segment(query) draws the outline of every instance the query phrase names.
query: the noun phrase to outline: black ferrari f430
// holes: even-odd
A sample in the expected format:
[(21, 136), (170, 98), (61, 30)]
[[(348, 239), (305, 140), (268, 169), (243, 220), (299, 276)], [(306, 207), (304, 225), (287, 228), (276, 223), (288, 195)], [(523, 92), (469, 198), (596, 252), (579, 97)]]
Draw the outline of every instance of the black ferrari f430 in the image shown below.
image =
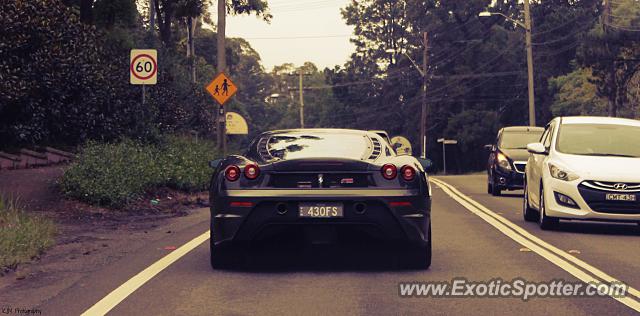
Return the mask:
[(214, 268), (229, 268), (239, 263), (247, 246), (278, 236), (311, 244), (333, 244), (349, 238), (370, 240), (393, 245), (398, 252), (401, 266), (427, 269), (431, 263), (431, 225), (430, 221), (431, 193), (426, 171), (430, 166), (429, 160), (397, 155), (386, 139), (374, 132), (340, 129), (296, 129), (265, 132), (252, 141), (244, 156), (234, 155), (210, 163), (215, 170), (210, 187), (211, 211), (211, 263)]

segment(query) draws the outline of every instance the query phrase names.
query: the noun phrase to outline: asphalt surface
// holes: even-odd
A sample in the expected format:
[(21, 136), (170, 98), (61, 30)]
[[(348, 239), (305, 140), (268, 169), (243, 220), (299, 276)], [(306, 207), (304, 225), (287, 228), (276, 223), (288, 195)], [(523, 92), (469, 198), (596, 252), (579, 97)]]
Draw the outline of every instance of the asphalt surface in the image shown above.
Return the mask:
[[(560, 313), (570, 315), (633, 315), (637, 312), (610, 297), (588, 298), (536, 298), (526, 301), (516, 298), (403, 298), (398, 295), (398, 282), (443, 282), (462, 277), (474, 281), (488, 281), (495, 278), (507, 280), (518, 278), (539, 282), (560, 279), (577, 282), (576, 277), (534, 252), (524, 251), (522, 246), (461, 205), (434, 184), (433, 189), (433, 264), (428, 271), (394, 269), (391, 253), (384, 251), (359, 251), (355, 249), (311, 249), (303, 253), (276, 252), (258, 257), (247, 270), (231, 271), (213, 271), (209, 264), (209, 241), (204, 242), (159, 273), (125, 298), (110, 311), (109, 315), (287, 315), (291, 314), (332, 315), (354, 314), (371, 315), (387, 314), (484, 315), (548, 315)], [(492, 197), (486, 193), (486, 178), (481, 175), (438, 177), (476, 201), (554, 246), (566, 251), (635, 288), (640, 288), (640, 275), (637, 271), (640, 260), (639, 236), (635, 227), (609, 224), (575, 223), (562, 223), (557, 231), (543, 232), (533, 223), (524, 223), (521, 213), (521, 191), (504, 197)], [(192, 223), (161, 240), (152, 241), (134, 253), (95, 273), (38, 307), (44, 315), (81, 314), (119, 286), (167, 254), (166, 245), (182, 245), (208, 230), (208, 213), (204, 209), (192, 218)]]

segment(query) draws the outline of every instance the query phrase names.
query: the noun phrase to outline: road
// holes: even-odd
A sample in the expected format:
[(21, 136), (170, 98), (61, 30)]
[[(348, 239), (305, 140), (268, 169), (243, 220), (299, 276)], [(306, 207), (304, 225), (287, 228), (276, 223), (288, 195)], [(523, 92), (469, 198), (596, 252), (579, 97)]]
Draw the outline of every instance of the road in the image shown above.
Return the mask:
[(431, 314), (440, 315), (463, 314), (499, 314), (546, 315), (562, 313), (570, 315), (597, 314), (629, 315), (638, 314), (629, 305), (638, 306), (638, 297), (630, 297), (623, 301), (609, 297), (587, 298), (536, 298), (525, 301), (518, 298), (403, 298), (398, 295), (398, 282), (442, 282), (462, 277), (475, 281), (486, 281), (496, 278), (507, 280), (518, 278), (539, 282), (560, 279), (576, 282), (603, 273), (628, 284), (636, 289), (640, 287), (640, 275), (637, 271), (640, 256), (639, 237), (635, 227), (622, 225), (583, 223), (562, 223), (557, 231), (542, 231), (533, 223), (523, 222), (521, 212), (521, 192), (516, 191), (503, 197), (492, 197), (486, 193), (486, 178), (481, 175), (437, 177), (484, 207), (531, 234), (589, 265), (585, 268), (576, 268), (577, 264), (567, 258), (560, 260), (546, 248), (536, 251), (540, 243), (525, 247), (531, 241), (510, 230), (501, 231), (495, 221), (473, 212), (451, 196), (452, 190), (433, 185), (433, 265), (426, 271), (395, 270), (386, 254), (359, 254), (353, 250), (339, 250), (335, 253), (320, 249), (317, 253), (296, 254), (274, 262), (263, 258), (249, 269), (241, 271), (213, 271), (209, 264), (208, 240), (202, 242), (144, 283), (132, 287), (130, 279), (166, 255), (165, 245), (183, 245), (208, 230), (208, 215), (205, 209), (196, 214), (196, 223), (151, 244), (100, 271), (39, 306), (43, 314), (82, 314), (122, 284), (126, 295), (112, 296), (110, 315), (268, 315), (297, 314), (326, 315)]

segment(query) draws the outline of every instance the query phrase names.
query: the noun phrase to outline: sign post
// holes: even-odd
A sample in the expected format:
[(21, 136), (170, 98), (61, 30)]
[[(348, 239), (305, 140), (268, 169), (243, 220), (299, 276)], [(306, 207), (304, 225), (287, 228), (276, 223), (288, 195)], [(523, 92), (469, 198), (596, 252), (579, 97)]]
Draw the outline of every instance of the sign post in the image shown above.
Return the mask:
[(223, 73), (221, 72), (205, 87), (206, 91), (218, 102), (219, 106), (219, 123), (221, 127), (217, 132), (221, 137), (223, 144), (225, 144), (223, 147), (223, 154), (226, 155), (226, 132), (225, 115), (224, 105), (238, 90), (237, 86)]
[(145, 85), (153, 85), (157, 84), (157, 74), (158, 70), (157, 55), (157, 51), (154, 49), (132, 49), (130, 53), (130, 83), (134, 85), (142, 85), (142, 104), (145, 104), (146, 100), (146, 92)]
[(438, 143), (442, 143), (443, 149), (443, 171), (446, 176), (447, 171), (446, 166), (446, 145), (454, 145), (458, 143), (458, 141), (456, 140), (450, 140), (443, 138), (441, 138), (437, 140)]

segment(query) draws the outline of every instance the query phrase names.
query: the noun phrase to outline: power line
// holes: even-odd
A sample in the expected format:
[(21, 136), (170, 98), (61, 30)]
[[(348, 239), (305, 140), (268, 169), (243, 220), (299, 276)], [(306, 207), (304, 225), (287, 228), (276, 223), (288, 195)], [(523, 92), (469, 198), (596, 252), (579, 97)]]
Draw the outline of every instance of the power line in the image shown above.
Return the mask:
[(580, 28), (560, 38), (555, 39), (543, 42), (536, 43), (536, 42), (530, 43), (535, 46), (540, 46), (552, 44), (561, 42), (573, 37), (579, 33), (583, 32), (592, 27), (591, 26), (590, 24), (585, 24)]
[[(532, 37), (535, 37), (540, 35), (549, 33), (555, 31), (575, 22), (579, 20), (581, 18), (579, 17), (574, 19), (555, 27), (550, 29), (538, 32), (532, 32)], [(600, 18), (600, 16), (596, 16), (596, 17), (588, 21), (588, 25), (592, 24), (594, 22)]]
[(640, 32), (640, 29), (636, 29), (630, 28), (623, 26), (616, 25), (608, 23), (605, 23), (605, 25), (613, 28), (625, 31), (632, 32)]
[(299, 36), (293, 36), (271, 37), (247, 37), (243, 39), (250, 40), (277, 40), (298, 39), (307, 39), (328, 38), (332, 38), (349, 37), (354, 35), (348, 34), (343, 34), (339, 35), (321, 35)]

